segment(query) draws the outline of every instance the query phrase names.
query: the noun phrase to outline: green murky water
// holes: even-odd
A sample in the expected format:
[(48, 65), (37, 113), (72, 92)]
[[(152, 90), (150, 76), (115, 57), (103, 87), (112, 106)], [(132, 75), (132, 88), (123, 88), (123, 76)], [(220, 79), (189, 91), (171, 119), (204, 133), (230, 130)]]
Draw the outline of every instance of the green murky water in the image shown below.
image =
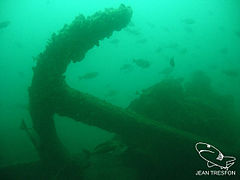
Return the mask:
[[(66, 24), (71, 24), (75, 17), (82, 13), (86, 17), (106, 8), (118, 8), (121, 3), (131, 7), (133, 13), (129, 24), (120, 31), (115, 31), (111, 36), (100, 41), (99, 46), (95, 46), (88, 51), (82, 61), (75, 63), (71, 62), (64, 74), (66, 82), (70, 87), (94, 96), (106, 102), (130, 112), (136, 113), (140, 116), (174, 129), (169, 133), (171, 137), (168, 143), (169, 135), (159, 136), (159, 144), (143, 148), (145, 143), (144, 134), (152, 134), (153, 139), (157, 139), (157, 135), (148, 129), (142, 131), (141, 139), (136, 140), (136, 144), (131, 145), (121, 140), (122, 134), (113, 130), (109, 132), (109, 128), (102, 128), (91, 124), (91, 120), (87, 123), (77, 122), (70, 118), (54, 114), (55, 126), (60, 140), (71, 154), (84, 154), (80, 161), (83, 165), (70, 167), (66, 165), (49, 174), (35, 166), (32, 175), (25, 176), (27, 170), (22, 167), (15, 167), (14, 171), (4, 168), (0, 171), (0, 179), (65, 179), (79, 179), (78, 175), (72, 175), (79, 171), (82, 179), (90, 180), (95, 179), (168, 179), (183, 178), (196, 179), (196, 170), (221, 170), (216, 164), (212, 167), (207, 167), (206, 163), (198, 154), (194, 147), (196, 143), (204, 141), (224, 151), (238, 160), (228, 170), (235, 170), (237, 175), (230, 177), (238, 180), (240, 151), (239, 133), (240, 123), (239, 113), (240, 101), (240, 2), (236, 0), (160, 0), (139, 1), (121, 0), (91, 0), (84, 2), (73, 0), (37, 0), (33, 1), (27, 0), (18, 1), (10, 0), (0, 0), (0, 107), (0, 167), (12, 167), (12, 165), (39, 161), (39, 154), (33, 142), (39, 141), (39, 135), (33, 128), (30, 110), (28, 89), (32, 83), (33, 69), (39, 62), (39, 54), (44, 51), (53, 33), (57, 33)], [(197, 162), (193, 169), (188, 169), (192, 156), (182, 162), (177, 153), (181, 154), (185, 150), (194, 154)], [(178, 140), (178, 134), (190, 133), (190, 147), (178, 145), (174, 146)], [(157, 152), (163, 154), (161, 146), (170, 149), (166, 154), (167, 159), (153, 155)], [(101, 24), (91, 32), (94, 37), (98, 32), (103, 33)], [(180, 164), (188, 168), (182, 168), (180, 176), (171, 176), (175, 172), (179, 172)], [(134, 127), (133, 132), (128, 131), (131, 141), (134, 133), (138, 126)], [(214, 178), (219, 175), (202, 175), (202, 178)], [(103, 122), (108, 118), (99, 116), (99, 121)], [(121, 127), (122, 122), (116, 122), (114, 127)], [(94, 112), (94, 109), (86, 109), (85, 113)], [(65, 49), (74, 47), (66, 44)], [(173, 150), (177, 148), (181, 148), (181, 152)], [(231, 178), (226, 174), (223, 178)]]

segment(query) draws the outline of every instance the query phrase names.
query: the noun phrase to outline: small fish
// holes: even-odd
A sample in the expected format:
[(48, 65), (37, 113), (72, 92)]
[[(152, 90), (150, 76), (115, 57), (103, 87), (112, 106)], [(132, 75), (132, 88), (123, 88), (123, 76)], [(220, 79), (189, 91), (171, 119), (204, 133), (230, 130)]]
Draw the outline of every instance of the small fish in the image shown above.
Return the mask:
[(123, 64), (120, 69), (122, 71), (129, 72), (133, 70), (133, 66), (130, 64)]
[(112, 144), (108, 143), (110, 142), (107, 142), (100, 144), (95, 147), (94, 152), (95, 153), (108, 153), (113, 151), (117, 148), (116, 145)]
[(175, 67), (175, 60), (174, 59), (176, 58), (172, 57), (170, 60), (170, 62), (169, 62), (171, 67)]
[(182, 22), (189, 25), (195, 24), (196, 22), (194, 19), (190, 18), (185, 18), (187, 19), (183, 19)]
[(91, 73), (87, 73), (83, 75), (78, 77), (79, 81), (80, 80), (86, 79), (84, 80), (96, 78), (99, 74), (98, 72), (89, 72)]
[(0, 22), (0, 29), (2, 29), (8, 27), (10, 25), (10, 21), (2, 21), (4, 22)]
[(238, 77), (239, 75), (239, 70), (235, 69), (224, 69), (226, 70), (222, 70), (222, 73), (226, 75), (227, 76), (234, 78)]
[(147, 68), (149, 68), (151, 64), (150, 63), (149, 61), (142, 59), (133, 59), (133, 62), (138, 66), (144, 69)]
[(93, 153), (100, 154), (110, 153), (115, 152), (115, 153), (119, 152), (120, 153), (124, 152), (127, 148), (127, 146), (115, 140), (110, 140), (112, 141), (108, 141), (103, 143), (96, 146), (93, 152)]

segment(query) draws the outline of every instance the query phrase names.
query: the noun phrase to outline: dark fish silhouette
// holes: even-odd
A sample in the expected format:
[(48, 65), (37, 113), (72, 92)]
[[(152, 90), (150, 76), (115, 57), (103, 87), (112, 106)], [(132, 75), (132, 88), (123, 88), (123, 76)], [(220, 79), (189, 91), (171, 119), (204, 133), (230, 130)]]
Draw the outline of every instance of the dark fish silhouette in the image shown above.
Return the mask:
[(147, 68), (149, 68), (151, 64), (150, 63), (149, 61), (142, 59), (133, 59), (133, 62), (138, 66), (144, 69)]
[(127, 150), (127, 146), (123, 144), (118, 141), (114, 140), (110, 140), (110, 141), (105, 142), (96, 146), (93, 152), (93, 153), (98, 154), (112, 153), (113, 152), (117, 153), (121, 153)]
[(94, 150), (94, 153), (108, 153), (113, 151), (117, 148), (116, 144), (108, 142), (104, 142), (104, 143), (97, 145)]
[(174, 59), (176, 58), (172, 57), (170, 60), (170, 62), (169, 62), (171, 67), (175, 67), (175, 60)]
[(239, 75), (239, 70), (235, 69), (226, 69), (221, 71), (223, 72), (222, 73), (226, 75), (227, 76), (234, 78), (237, 78)]
[(96, 78), (99, 74), (98, 72), (89, 72), (91, 73), (87, 73), (83, 75), (78, 77), (79, 81), (80, 80), (86, 79), (84, 80)]
[(10, 21), (2, 21), (4, 22), (0, 22), (0, 29), (3, 29), (9, 26), (10, 25)]

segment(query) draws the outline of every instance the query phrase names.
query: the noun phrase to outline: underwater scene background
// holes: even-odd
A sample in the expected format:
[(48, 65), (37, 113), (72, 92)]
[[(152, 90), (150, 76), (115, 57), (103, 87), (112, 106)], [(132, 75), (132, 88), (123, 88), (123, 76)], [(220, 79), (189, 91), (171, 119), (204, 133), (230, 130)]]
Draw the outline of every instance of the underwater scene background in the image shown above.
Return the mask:
[[(240, 121), (239, 117), (240, 99), (240, 0), (151, 0), (147, 1), (119, 0), (84, 1), (72, 0), (24, 0), (20, 1), (8, 0), (0, 0), (0, 121), (0, 179), (76, 179), (157, 179), (196, 178), (195, 170), (210, 170), (206, 165), (206, 161), (200, 158), (194, 147), (197, 142), (206, 141), (219, 148), (228, 155), (235, 156), (237, 160), (230, 169), (237, 171), (237, 175), (221, 177), (239, 179), (239, 170), (240, 146), (239, 135)], [(80, 165), (65, 165), (57, 167), (43, 160), (44, 168), (32, 165), (36, 169), (27, 175), (24, 165), (33, 162), (41, 162), (45, 157), (40, 144), (45, 142), (39, 129), (32, 122), (36, 108), (36, 101), (30, 101), (36, 91), (41, 97), (47, 94), (44, 88), (34, 84), (34, 73), (40, 72), (36, 67), (57, 57), (61, 58), (75, 47), (87, 51), (82, 55), (69, 55), (69, 65), (62, 72), (61, 76), (71, 88), (96, 97), (97, 107), (107, 113), (103, 115), (83, 103), (84, 118), (89, 117), (86, 121), (74, 115), (70, 116), (72, 107), (66, 102), (65, 106), (69, 106), (70, 111), (61, 113), (61, 108), (55, 108), (53, 113), (57, 134), (62, 143), (70, 154), (80, 154)], [(112, 19), (101, 22), (85, 30), (100, 42), (78, 47), (76, 43), (88, 44), (89, 36), (78, 41), (74, 36), (70, 37), (77, 22), (80, 14), (91, 18), (79, 21), (81, 26), (112, 15)], [(54, 82), (55, 71), (50, 65), (41, 81)], [(46, 100), (47, 104), (58, 104), (58, 99), (65, 99), (60, 94), (56, 99)], [(60, 41), (61, 33), (66, 31), (70, 40)], [(194, 153), (187, 159), (177, 159), (187, 152)], [(217, 176), (202, 175), (201, 179), (208, 178), (213, 179)], [(162, 126), (168, 133), (160, 137)], [(115, 32), (107, 34), (103, 31), (108, 28)], [(140, 124), (128, 123), (128, 118)], [(183, 142), (189, 142), (190, 148), (184, 144), (180, 147)], [(130, 14), (124, 14), (126, 6), (131, 7), (125, 11)], [(118, 10), (103, 10), (106, 8), (113, 8)], [(100, 124), (94, 117), (99, 116)], [(126, 18), (121, 19), (122, 11)], [(122, 23), (119, 27), (113, 23)], [(164, 154), (165, 159), (157, 154)], [(94, 105), (96, 100), (90, 98)], [(150, 124), (144, 123), (149, 119)], [(100, 123), (106, 121), (107, 125)], [(218, 170), (219, 166), (212, 168)], [(156, 121), (156, 133), (154, 126)]]

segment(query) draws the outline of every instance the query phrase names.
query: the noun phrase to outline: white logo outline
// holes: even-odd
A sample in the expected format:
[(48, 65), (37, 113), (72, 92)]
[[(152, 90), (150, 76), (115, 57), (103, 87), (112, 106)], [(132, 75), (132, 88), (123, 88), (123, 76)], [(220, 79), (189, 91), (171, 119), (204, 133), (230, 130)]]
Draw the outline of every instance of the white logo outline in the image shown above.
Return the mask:
[[(228, 171), (228, 170), (231, 166), (235, 164), (236, 158), (232, 156), (224, 156), (222, 152), (215, 147), (207, 143), (202, 142), (198, 142), (197, 144), (196, 142), (195, 148), (201, 158), (205, 160), (207, 163), (207, 167), (210, 168), (214, 167), (215, 166)], [(206, 153), (213, 154), (218, 153), (217, 158), (216, 156), (216, 161), (220, 161), (221, 163), (224, 159), (226, 160), (226, 165), (224, 166), (221, 165), (206, 158), (202, 153)], [(206, 145), (206, 149), (199, 150), (198, 147), (200, 145)], [(214, 151), (208, 149), (212, 148)], [(225, 159), (229, 159), (230, 160), (227, 160)]]

